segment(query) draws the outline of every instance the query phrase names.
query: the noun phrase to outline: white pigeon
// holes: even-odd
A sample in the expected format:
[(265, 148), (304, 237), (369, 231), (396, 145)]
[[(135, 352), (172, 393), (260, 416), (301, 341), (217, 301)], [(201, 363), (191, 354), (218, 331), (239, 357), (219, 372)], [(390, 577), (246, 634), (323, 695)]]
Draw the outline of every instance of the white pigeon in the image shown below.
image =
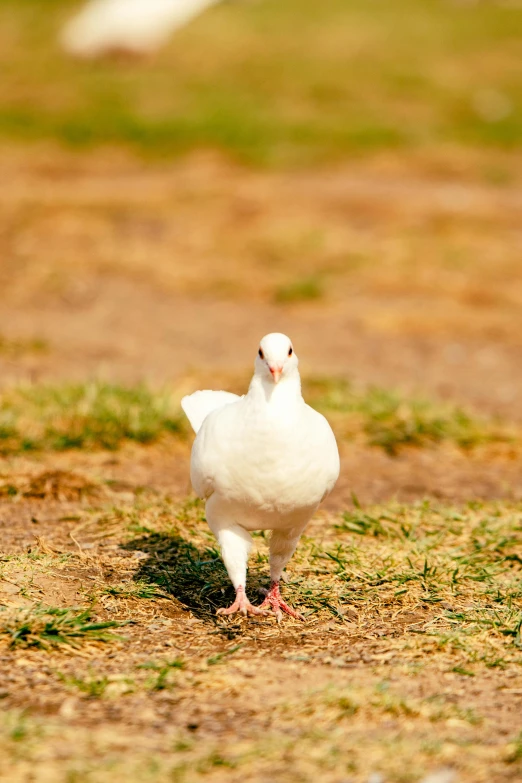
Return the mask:
[(219, 0), (90, 0), (63, 28), (60, 38), (61, 45), (68, 53), (80, 57), (93, 58), (116, 52), (127, 52), (131, 54), (144, 55), (150, 54), (164, 44), (173, 32)]
[[(266, 615), (265, 609), (273, 609), (279, 622), (284, 611), (297, 619), (305, 619), (284, 601), (280, 594), (279, 584), (284, 568), (294, 552), (300, 537), (317, 507), (335, 485), (340, 469), (338, 449), (331, 427), (323, 416), (307, 405), (302, 397), (298, 361), (290, 339), (282, 333), (271, 333), (262, 338), (255, 362), (255, 371), (247, 394), (241, 397), (224, 391), (198, 391), (182, 399), (181, 404), (197, 435), (192, 448), (191, 479), (196, 493), (206, 501), (206, 519), (219, 543), (223, 560), (236, 592), (236, 598), (231, 607), (217, 610), (219, 614)], [(270, 587), (260, 608), (253, 606), (247, 598), (245, 589), (248, 559), (252, 544), (251, 530), (271, 530), (270, 549)]]

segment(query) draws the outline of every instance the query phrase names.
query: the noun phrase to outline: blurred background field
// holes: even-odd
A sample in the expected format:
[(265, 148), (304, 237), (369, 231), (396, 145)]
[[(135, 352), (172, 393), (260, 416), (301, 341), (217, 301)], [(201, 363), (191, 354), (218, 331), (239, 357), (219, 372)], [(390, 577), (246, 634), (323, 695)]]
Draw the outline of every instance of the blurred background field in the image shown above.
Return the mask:
[[(195, 782), (201, 780), (360, 783), (429, 783), (516, 783), (522, 776), (521, 698), (522, 397), (522, 6), (515, 0), (229, 0), (202, 13), (152, 56), (79, 60), (65, 55), (57, 41), (62, 26), (80, 6), (71, 0), (0, 0), (0, 521), (0, 756), (0, 780), (9, 783)], [(201, 387), (245, 391), (259, 338), (274, 329), (290, 333), (300, 360), (306, 398), (329, 417), (339, 441), (343, 467), (338, 485), (287, 569), (308, 622), (217, 621), (212, 611), (230, 588), (200, 506), (189, 494), (190, 431), (178, 405), (183, 394)], [(251, 595), (267, 578), (266, 541), (259, 535), (251, 565)]]
[(79, 5), (65, 0), (2, 0), (0, 7), (1, 47), (0, 136), (18, 140), (55, 140), (73, 147), (124, 144), (139, 152), (158, 158), (202, 148), (217, 149), (242, 161), (261, 165), (307, 165), (390, 149), (436, 151), (447, 146), (481, 149), (484, 176), (495, 178), (509, 177), (510, 171), (488, 167), (487, 150), (514, 150), (522, 131), (520, 83), (520, 9), (515, 2), (440, 0), (372, 0), (325, 0), (254, 0), (226, 2), (211, 9), (173, 37), (172, 42), (148, 62), (72, 63), (55, 45), (61, 24)]

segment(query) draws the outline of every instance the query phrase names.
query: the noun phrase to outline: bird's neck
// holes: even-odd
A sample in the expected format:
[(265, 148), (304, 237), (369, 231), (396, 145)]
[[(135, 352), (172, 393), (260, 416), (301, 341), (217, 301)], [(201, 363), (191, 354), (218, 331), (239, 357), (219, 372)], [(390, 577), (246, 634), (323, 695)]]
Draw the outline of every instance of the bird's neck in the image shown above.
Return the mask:
[(255, 404), (265, 406), (271, 409), (276, 410), (293, 404), (302, 399), (301, 390), (301, 383), (299, 373), (296, 369), (286, 377), (284, 377), (276, 384), (270, 379), (255, 374), (252, 379), (249, 389), (248, 395)]

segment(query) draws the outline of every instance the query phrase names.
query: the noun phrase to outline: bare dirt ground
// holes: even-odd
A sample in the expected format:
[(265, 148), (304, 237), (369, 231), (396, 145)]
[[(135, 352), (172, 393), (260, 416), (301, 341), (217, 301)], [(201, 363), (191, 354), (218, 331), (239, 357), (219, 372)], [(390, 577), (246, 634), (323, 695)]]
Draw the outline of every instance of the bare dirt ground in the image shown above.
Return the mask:
[[(94, 617), (131, 623), (116, 631), (127, 640), (45, 650), (5, 644), (0, 649), (0, 697), (6, 720), (0, 736), (0, 781), (68, 781), (145, 780), (417, 781), (442, 767), (468, 783), (522, 779), (520, 651), (510, 647), (509, 621), (474, 647), (467, 637), (429, 636), (442, 610), (467, 612), (482, 605), (476, 595), (430, 597), (422, 546), (408, 553), (423, 584), (407, 598), (391, 589), (381, 569), (404, 556), (406, 539), (389, 552), (383, 532), (362, 536), (337, 529), (355, 494), (364, 510), (386, 503), (394, 520), (402, 517), (394, 503), (406, 504), (422, 517), (423, 502), (444, 508), (444, 524), (425, 535), (443, 537), (462, 518), (461, 539), (446, 551), (476, 553), (485, 534), (469, 508), (506, 524), (488, 550), (491, 561), (519, 568), (522, 458), (518, 446), (488, 446), (466, 453), (453, 446), (405, 450), (393, 458), (376, 448), (343, 442), (341, 482), (315, 522), (290, 574), (292, 586), (309, 610), (307, 622), (216, 621), (213, 610), (230, 592), (199, 510), (187, 506), (189, 443), (172, 439), (150, 446), (126, 446), (116, 452), (69, 452), (2, 458), (0, 483), (16, 487), (0, 499), (0, 602), (15, 616), (36, 604), (63, 607), (95, 605)], [(261, 335), (278, 329), (292, 335), (304, 375), (342, 377), (453, 401), (475, 412), (522, 421), (522, 237), (520, 171), (513, 167), (508, 181), (485, 180), (468, 161), (436, 167), (386, 158), (333, 171), (253, 174), (206, 155), (170, 166), (147, 166), (108, 151), (79, 159), (53, 149), (0, 151), (3, 188), (0, 197), (0, 370), (2, 385), (93, 378), (176, 386), (180, 393), (200, 386), (242, 383)], [(338, 574), (327, 572), (323, 588), (305, 586), (323, 578), (317, 549), (329, 549), (331, 562), (338, 542), (363, 556), (361, 590), (378, 591), (368, 607), (337, 592), (330, 609), (326, 593), (340, 583)], [(266, 564), (260, 555), (251, 571), (252, 591), (266, 581)], [(216, 562), (208, 581), (190, 568)]]
[(357, 164), (334, 171), (287, 174), (251, 174), (209, 156), (155, 169), (122, 158), (118, 153), (76, 158), (47, 150), (27, 156), (23, 151), (4, 150), (0, 160), (3, 180), (11, 184), (1, 195), (2, 302), (1, 327), (4, 337), (42, 339), (50, 350), (13, 359), (3, 352), (2, 378), (86, 377), (95, 373), (131, 380), (147, 378), (157, 382), (179, 378), (189, 370), (245, 372), (245, 360), (261, 333), (277, 328), (289, 330), (301, 352), (304, 373), (350, 375), (361, 381), (415, 388), (469, 402), (491, 412), (520, 418), (519, 382), (521, 341), (520, 174), (512, 164), (509, 182), (491, 183), (477, 178), (475, 166), (464, 164), (450, 178), (444, 166), (443, 174), (385, 158), (369, 167)]

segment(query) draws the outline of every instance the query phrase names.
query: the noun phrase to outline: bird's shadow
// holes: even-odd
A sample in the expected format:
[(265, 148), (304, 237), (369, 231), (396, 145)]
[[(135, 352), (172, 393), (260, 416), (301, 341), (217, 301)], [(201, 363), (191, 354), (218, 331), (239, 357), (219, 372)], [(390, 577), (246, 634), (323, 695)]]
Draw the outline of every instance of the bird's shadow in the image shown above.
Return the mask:
[[(149, 556), (143, 560), (133, 577), (135, 581), (158, 586), (162, 592), (172, 596), (196, 616), (212, 624), (217, 624), (216, 609), (227, 606), (234, 601), (234, 591), (220, 556), (218, 549), (210, 547), (199, 548), (178, 534), (169, 534), (155, 533), (132, 540), (123, 546), (126, 550), (145, 552)], [(268, 581), (257, 564), (252, 564), (249, 570), (247, 589), (254, 603), (260, 586)]]

